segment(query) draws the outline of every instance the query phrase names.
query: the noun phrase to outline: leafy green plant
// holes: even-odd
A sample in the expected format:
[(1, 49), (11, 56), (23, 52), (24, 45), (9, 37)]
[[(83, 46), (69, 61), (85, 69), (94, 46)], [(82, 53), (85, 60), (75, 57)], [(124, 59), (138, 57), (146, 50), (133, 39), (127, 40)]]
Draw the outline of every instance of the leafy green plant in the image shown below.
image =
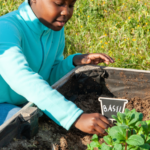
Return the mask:
[(117, 112), (117, 116), (112, 115), (112, 116), (116, 121), (116, 126), (114, 126), (105, 131), (109, 134), (103, 138), (105, 142), (101, 145), (98, 141), (98, 137), (97, 135), (93, 135), (92, 142), (88, 145), (88, 149), (86, 150), (94, 150), (95, 146), (96, 148), (97, 146), (98, 150), (149, 150), (150, 148), (150, 120), (146, 121), (142, 121), (143, 117), (142, 113), (139, 113), (134, 110), (136, 109), (131, 110), (131, 111), (127, 109), (126, 108), (124, 113)]
[(101, 145), (98, 140), (98, 136), (95, 134), (94, 134), (91, 140), (93, 141), (91, 143), (87, 145), (88, 149), (86, 150), (92, 150), (96, 147), (99, 149), (97, 150), (101, 150)]

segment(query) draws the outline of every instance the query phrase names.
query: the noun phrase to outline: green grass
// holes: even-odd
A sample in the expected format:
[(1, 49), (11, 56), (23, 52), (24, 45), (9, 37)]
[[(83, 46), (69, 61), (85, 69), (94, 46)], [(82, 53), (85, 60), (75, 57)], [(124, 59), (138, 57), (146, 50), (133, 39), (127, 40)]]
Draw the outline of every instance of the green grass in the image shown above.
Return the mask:
[[(105, 53), (109, 55), (115, 59), (115, 63), (108, 66), (127, 68), (130, 68), (146, 70), (150, 70), (150, 0), (89, 0), (85, 0), (81, 1), (77, 0), (76, 4), (74, 8), (74, 14), (70, 21), (67, 24), (65, 28), (66, 38), (65, 57), (71, 54), (76, 53)], [(17, 9), (17, 8), (23, 0), (0, 0), (0, 16)]]

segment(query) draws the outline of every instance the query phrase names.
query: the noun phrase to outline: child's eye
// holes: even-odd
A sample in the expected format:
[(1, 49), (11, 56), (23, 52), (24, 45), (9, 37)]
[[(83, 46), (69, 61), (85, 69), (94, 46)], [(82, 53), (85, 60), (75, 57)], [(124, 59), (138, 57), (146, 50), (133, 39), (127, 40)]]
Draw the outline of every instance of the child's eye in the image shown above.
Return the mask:
[(63, 3), (54, 3), (58, 6), (63, 6)]

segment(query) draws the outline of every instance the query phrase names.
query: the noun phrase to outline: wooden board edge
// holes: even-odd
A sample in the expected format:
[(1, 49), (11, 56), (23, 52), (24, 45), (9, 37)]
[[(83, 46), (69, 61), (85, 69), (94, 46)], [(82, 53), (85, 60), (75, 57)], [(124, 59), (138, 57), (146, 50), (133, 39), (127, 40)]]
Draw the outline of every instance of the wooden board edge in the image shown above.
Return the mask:
[(22, 111), (23, 111), (29, 107), (32, 107), (34, 104), (32, 102), (28, 102), (23, 108), (14, 115), (8, 120), (0, 126), (0, 131), (1, 131), (8, 125), (16, 118), (20, 115)]

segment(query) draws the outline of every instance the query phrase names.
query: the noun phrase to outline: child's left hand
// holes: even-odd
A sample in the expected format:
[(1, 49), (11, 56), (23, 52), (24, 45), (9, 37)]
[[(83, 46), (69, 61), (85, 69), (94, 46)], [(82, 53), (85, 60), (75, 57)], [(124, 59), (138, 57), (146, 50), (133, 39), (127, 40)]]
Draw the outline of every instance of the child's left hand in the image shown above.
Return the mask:
[(109, 56), (103, 53), (90, 53), (92, 54), (87, 54), (75, 55), (73, 59), (73, 62), (75, 66), (82, 65), (91, 64), (96, 65), (100, 63), (104, 63), (108, 64), (110, 63), (114, 63), (114, 60)]

